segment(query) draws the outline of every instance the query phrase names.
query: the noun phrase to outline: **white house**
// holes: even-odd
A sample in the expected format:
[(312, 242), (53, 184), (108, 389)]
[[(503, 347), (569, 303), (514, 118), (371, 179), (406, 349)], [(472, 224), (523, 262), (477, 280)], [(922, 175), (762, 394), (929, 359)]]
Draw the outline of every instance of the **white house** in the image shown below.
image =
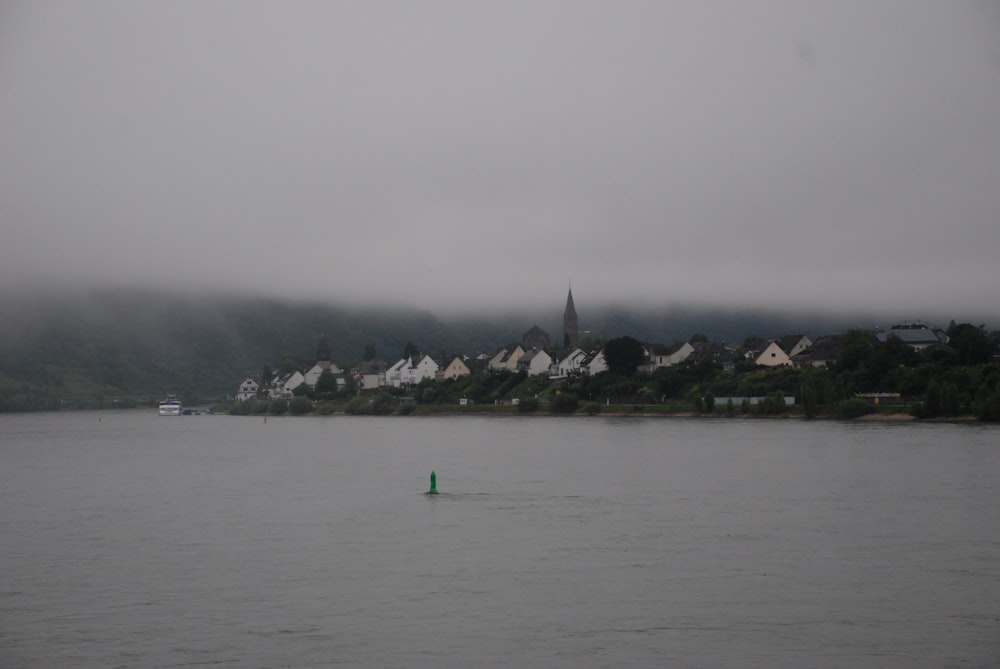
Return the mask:
[(594, 352), (583, 362), (583, 366), (587, 374), (594, 375), (608, 370), (608, 368), (604, 355), (603, 349)]
[(305, 376), (298, 370), (276, 379), (268, 391), (269, 398), (284, 398), (291, 397), (295, 388), (301, 385), (305, 382)]
[(408, 366), (410, 362), (408, 358), (403, 358), (392, 365), (388, 367), (385, 373), (385, 384), (388, 386), (398, 388), (403, 385), (403, 368)]
[(339, 375), (341, 372), (340, 368), (336, 365), (328, 361), (324, 362), (318, 362), (312, 367), (304, 373), (304, 382), (311, 387), (315, 387), (317, 381), (322, 373), (328, 368), (334, 375)]
[(763, 351), (759, 354), (755, 360), (755, 364), (763, 366), (789, 366), (793, 364), (790, 357), (781, 347), (777, 341), (770, 341)]
[(676, 365), (684, 361), (695, 352), (695, 348), (688, 342), (674, 344), (669, 346), (659, 345), (652, 345), (649, 350), (650, 364), (651, 370)]
[(551, 356), (543, 350), (539, 349), (533, 349), (521, 356), (517, 363), (517, 367), (518, 371), (524, 371), (529, 375), (548, 375), (553, 362)]
[(791, 335), (787, 335), (775, 340), (784, 352), (791, 358), (803, 352), (811, 346), (812, 342), (807, 336), (800, 334), (795, 334)]
[(241, 401), (246, 401), (256, 397), (260, 386), (257, 380), (248, 375), (240, 385), (236, 396), (236, 400)]
[(424, 355), (416, 364), (411, 358), (403, 358), (388, 369), (385, 376), (386, 384), (397, 388), (407, 386), (416, 385), (425, 378), (434, 379), (439, 368), (438, 364), (428, 355)]
[(440, 367), (436, 361), (428, 355), (424, 355), (416, 364), (411, 367), (411, 377), (414, 385), (425, 379), (434, 379)]
[(555, 364), (553, 375), (558, 378), (563, 378), (583, 373), (582, 363), (587, 358), (587, 354), (581, 349), (577, 347), (568, 352), (564, 357)]

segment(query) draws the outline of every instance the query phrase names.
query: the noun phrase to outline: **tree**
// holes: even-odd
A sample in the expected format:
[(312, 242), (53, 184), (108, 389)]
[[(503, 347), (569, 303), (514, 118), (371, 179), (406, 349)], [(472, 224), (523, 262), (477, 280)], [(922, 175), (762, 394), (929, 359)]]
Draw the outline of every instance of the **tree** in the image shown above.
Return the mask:
[(802, 384), (802, 404), (805, 416), (812, 419), (818, 415), (819, 394), (816, 389), (816, 382), (812, 379), (805, 379)]
[(404, 347), (402, 356), (404, 359), (415, 358), (419, 355), (419, 350), (417, 346), (411, 341), (407, 341)]
[(352, 373), (348, 372), (344, 374), (344, 379), (343, 394), (349, 397), (351, 397), (357, 394), (357, 381)]
[(708, 337), (703, 333), (694, 333), (689, 340), (689, 343), (708, 343), (709, 341)]
[(604, 358), (610, 372), (623, 375), (631, 375), (635, 373), (640, 365), (645, 361), (646, 353), (644, 348), (640, 342), (628, 336), (608, 340), (604, 348)]
[(969, 365), (984, 364), (989, 362), (994, 352), (994, 343), (982, 328), (966, 323), (962, 323), (948, 328), (949, 345), (955, 350), (957, 363), (961, 365)]
[(262, 396), (266, 395), (266, 390), (271, 384), (274, 379), (274, 374), (269, 365), (264, 365), (261, 375), (261, 380), (259, 386), (258, 396)]
[(283, 376), (295, 372), (302, 368), (301, 362), (297, 357), (287, 356), (282, 359), (279, 369), (279, 373)]
[(368, 343), (365, 347), (364, 355), (362, 361), (369, 362), (375, 359), (376, 355), (376, 347), (374, 343)]
[(865, 367), (869, 361), (874, 350), (875, 340), (870, 332), (860, 329), (851, 329), (842, 336), (840, 342), (841, 350), (837, 360), (837, 371), (850, 371)]
[(319, 400), (328, 400), (333, 398), (338, 389), (338, 385), (336, 377), (329, 369), (325, 369), (317, 379), (314, 391), (315, 398)]

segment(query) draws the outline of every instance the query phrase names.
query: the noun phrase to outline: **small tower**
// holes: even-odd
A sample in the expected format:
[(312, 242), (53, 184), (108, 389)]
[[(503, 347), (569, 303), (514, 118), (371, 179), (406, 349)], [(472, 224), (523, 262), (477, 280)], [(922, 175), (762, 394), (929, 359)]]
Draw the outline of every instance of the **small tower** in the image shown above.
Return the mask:
[(567, 348), (579, 346), (579, 332), (578, 319), (574, 304), (571, 287), (570, 287), (567, 298), (563, 319), (564, 340), (563, 344)]
[(322, 335), (319, 341), (316, 356), (316, 361), (318, 365), (324, 369), (329, 369), (331, 365), (331, 357), (328, 343), (325, 335)]

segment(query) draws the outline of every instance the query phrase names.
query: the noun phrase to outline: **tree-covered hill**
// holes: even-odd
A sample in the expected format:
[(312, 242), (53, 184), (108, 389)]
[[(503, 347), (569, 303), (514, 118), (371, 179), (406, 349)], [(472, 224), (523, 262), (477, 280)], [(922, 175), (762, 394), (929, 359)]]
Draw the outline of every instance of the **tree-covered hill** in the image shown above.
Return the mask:
[(372, 344), (379, 357), (396, 360), (409, 340), (425, 351), (465, 351), (492, 350), (520, 335), (470, 321), (457, 328), (428, 313), (405, 309), (385, 310), (337, 307), (259, 299), (209, 298), (129, 292), (97, 293), (4, 298), (0, 314), (0, 410), (21, 410), (81, 404), (92, 407), (94, 399), (129, 398), (157, 398), (170, 391), (191, 399), (214, 399), (233, 392), (246, 370), (258, 370), (291, 357), (305, 364), (314, 358), (319, 337), (326, 335), (334, 360), (347, 364), (357, 361)]

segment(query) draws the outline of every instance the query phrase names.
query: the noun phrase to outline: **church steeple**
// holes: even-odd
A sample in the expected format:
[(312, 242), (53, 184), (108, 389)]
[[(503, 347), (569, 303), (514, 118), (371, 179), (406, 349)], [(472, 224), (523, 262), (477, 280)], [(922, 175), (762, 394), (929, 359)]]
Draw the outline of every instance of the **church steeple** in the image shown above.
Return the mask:
[(316, 357), (317, 364), (327, 370), (330, 366), (331, 356), (329, 346), (325, 335), (322, 335), (319, 341)]
[(571, 286), (568, 293), (563, 319), (564, 339), (564, 346), (569, 347), (579, 346), (579, 334), (578, 319), (573, 299)]

